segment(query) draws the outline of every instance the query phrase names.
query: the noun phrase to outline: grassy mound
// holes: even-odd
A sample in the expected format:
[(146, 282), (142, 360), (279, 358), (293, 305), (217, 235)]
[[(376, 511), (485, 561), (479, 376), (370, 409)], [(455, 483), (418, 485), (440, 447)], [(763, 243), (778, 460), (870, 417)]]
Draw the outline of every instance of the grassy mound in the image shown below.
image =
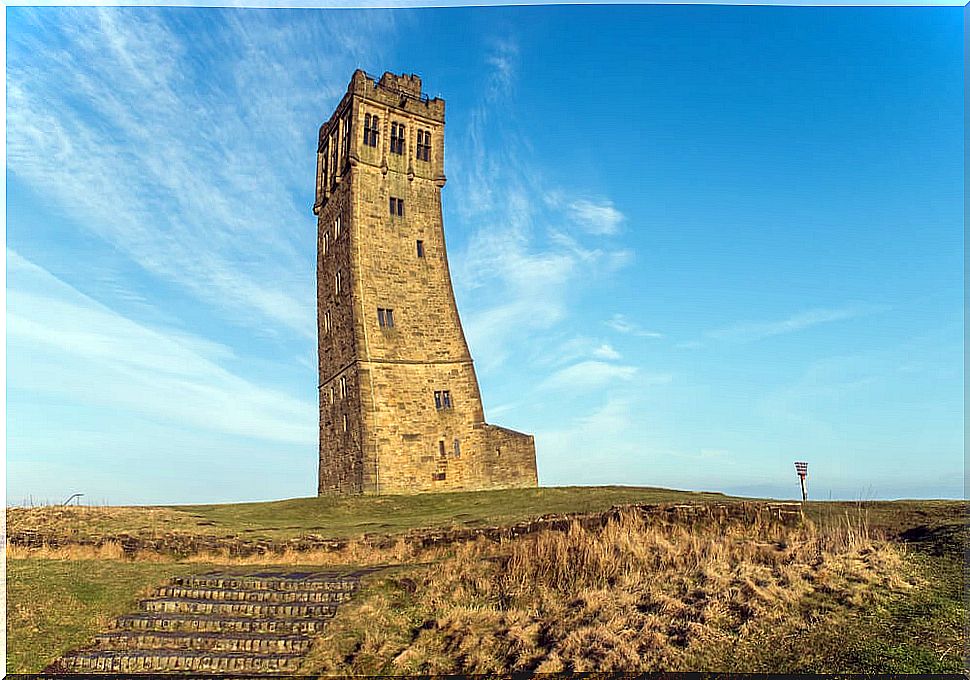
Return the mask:
[(619, 504), (647, 503), (725, 502), (733, 499), (720, 493), (689, 492), (655, 488), (610, 486), (606, 487), (558, 487), (400, 496), (314, 497), (265, 502), (208, 505), (105, 507), (94, 506), (64, 507), (7, 508), (8, 533), (27, 530), (50, 534), (84, 537), (120, 535), (148, 535), (169, 532), (204, 535), (239, 535), (253, 538), (284, 539), (310, 534), (339, 538), (371, 533), (394, 535), (411, 529), (453, 526), (475, 526), (516, 522), (544, 514), (598, 512)]
[[(574, 526), (568, 533), (550, 532), (499, 544), (483, 542), (461, 546), (450, 557), (422, 571), (381, 579), (349, 606), (311, 652), (302, 671), (308, 674), (467, 674), (521, 672), (614, 671), (855, 672), (860, 671), (943, 672), (959, 670), (959, 653), (946, 655), (960, 640), (958, 628), (908, 642), (912, 649), (854, 657), (850, 652), (899, 644), (887, 635), (936, 630), (967, 609), (952, 597), (940, 606), (938, 585), (929, 572), (906, 558), (906, 549), (853, 522), (784, 526), (772, 521), (722, 522), (689, 528), (675, 523), (646, 522), (632, 513), (596, 532)], [(892, 613), (923, 602), (924, 620), (896, 621)], [(797, 644), (811, 635), (810, 646)]]

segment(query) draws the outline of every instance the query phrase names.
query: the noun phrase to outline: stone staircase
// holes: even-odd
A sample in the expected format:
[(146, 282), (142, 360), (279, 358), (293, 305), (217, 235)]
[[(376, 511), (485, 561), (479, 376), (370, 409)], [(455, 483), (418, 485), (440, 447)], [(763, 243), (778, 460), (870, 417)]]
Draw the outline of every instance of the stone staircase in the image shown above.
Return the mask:
[(120, 616), (111, 629), (97, 636), (94, 646), (68, 653), (44, 672), (149, 674), (160, 673), (278, 675), (294, 673), (310, 648), (312, 636), (322, 631), (340, 603), (349, 600), (358, 588), (360, 573), (259, 571), (251, 573), (211, 572), (194, 576), (176, 577), (139, 603), (139, 612)]

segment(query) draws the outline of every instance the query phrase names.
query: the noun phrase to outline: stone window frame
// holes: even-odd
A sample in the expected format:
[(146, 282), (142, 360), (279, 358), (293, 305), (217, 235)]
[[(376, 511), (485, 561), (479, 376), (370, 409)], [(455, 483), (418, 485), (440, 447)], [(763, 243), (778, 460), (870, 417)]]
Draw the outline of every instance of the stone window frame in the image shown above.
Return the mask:
[(335, 287), (335, 297), (339, 297), (341, 293), (342, 283), (342, 272), (338, 269), (335, 273), (335, 279), (334, 277)]
[(334, 223), (334, 239), (335, 241), (340, 238), (342, 224), (341, 215), (338, 213), (335, 218)]
[(419, 238), (416, 242), (416, 250), (418, 258), (425, 258), (425, 252), (424, 241)]
[(323, 248), (322, 248), (324, 257), (329, 253), (330, 241), (330, 232), (328, 231), (323, 234)]
[(398, 155), (403, 155), (405, 146), (406, 125), (404, 123), (392, 122), (391, 124), (389, 149), (391, 153)]
[(377, 308), (377, 312), (379, 325), (380, 328), (385, 330), (394, 328), (395, 325), (394, 320), (393, 309), (389, 308)]
[(389, 199), (389, 214), (393, 217), (405, 217), (405, 208), (404, 199), (399, 197), (391, 196)]
[(346, 376), (341, 376), (339, 381), (340, 389), (340, 398), (344, 400), (347, 396), (347, 381)]
[(380, 117), (375, 114), (365, 113), (365, 121), (363, 139), (364, 145), (377, 148), (379, 142), (379, 135)]
[(330, 335), (332, 331), (332, 319), (330, 310), (326, 310), (324, 314), (324, 335)]
[(430, 162), (431, 150), (431, 133), (427, 130), (419, 130), (417, 135), (416, 154), (416, 160), (421, 160), (426, 162)]
[(432, 481), (446, 481), (446, 472), (432, 472)]
[(436, 390), (434, 393), (434, 401), (436, 410), (444, 410), (453, 408), (453, 404), (449, 390)]
[(342, 417), (342, 423), (343, 431), (344, 433), (348, 432), (349, 427), (348, 426), (348, 417), (345, 413)]
[(351, 118), (349, 110), (342, 116), (342, 138), (341, 145), (343, 158), (345, 167), (349, 163), (351, 131)]
[(460, 458), (461, 456), (460, 440), (456, 437), (454, 440), (454, 458)]
[(328, 142), (330, 149), (330, 163), (331, 167), (330, 176), (330, 189), (334, 188), (336, 184), (338, 172), (338, 144), (337, 131), (333, 129), (328, 136), (329, 140)]

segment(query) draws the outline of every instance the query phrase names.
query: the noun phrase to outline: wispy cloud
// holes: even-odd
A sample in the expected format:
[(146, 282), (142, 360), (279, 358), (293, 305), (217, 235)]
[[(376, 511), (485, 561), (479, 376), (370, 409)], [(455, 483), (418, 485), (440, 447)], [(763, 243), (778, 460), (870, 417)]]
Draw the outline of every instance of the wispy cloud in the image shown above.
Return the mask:
[(612, 316), (606, 323), (607, 326), (620, 333), (632, 335), (640, 337), (657, 338), (663, 337), (663, 334), (659, 332), (645, 329), (632, 321), (625, 315), (618, 313)]
[(594, 202), (587, 200), (577, 200), (568, 205), (570, 217), (576, 222), (587, 232), (594, 235), (612, 235), (617, 233), (621, 224), (625, 218), (622, 212), (615, 208), (612, 201), (606, 200), (599, 202)]
[(855, 318), (874, 313), (885, 311), (888, 307), (877, 305), (851, 305), (838, 308), (821, 308), (804, 311), (781, 320), (762, 322), (744, 322), (711, 331), (706, 334), (711, 338), (744, 342), (758, 340), (769, 337), (801, 331), (818, 325)]
[(615, 381), (629, 381), (636, 376), (638, 370), (635, 366), (613, 364), (601, 361), (588, 360), (571, 365), (556, 372), (543, 382), (540, 388), (553, 390), (601, 388)]
[(257, 326), (266, 333), (293, 332), (310, 339), (314, 333), (312, 184), (316, 127), (342, 91), (359, 58), (377, 59), (394, 15), (369, 15), (365, 22), (357, 14), (289, 13), (248, 14), (209, 10), (206, 14), (207, 30), (187, 40), (179, 22), (189, 16), (143, 8), (105, 7), (49, 10), (15, 9), (32, 30), (9, 32), (7, 146), (8, 170), (73, 218), (157, 278), (174, 283), (233, 322)]
[(269, 441), (302, 444), (312, 451), (317, 437), (315, 403), (255, 384), (221, 367), (220, 362), (232, 357), (231, 349), (184, 332), (149, 328), (125, 318), (81, 293), (8, 248), (7, 253), (7, 325), (8, 353), (17, 358), (10, 366), (8, 379), (10, 387), (32, 394), (54, 394), (79, 404), (137, 413), (176, 428), (190, 428)]
[[(510, 356), (544, 340), (542, 334), (569, 319), (568, 300), (586, 281), (624, 266), (632, 259), (628, 248), (599, 244), (590, 248), (579, 239), (592, 231), (587, 220), (595, 219), (613, 228), (622, 217), (609, 201), (563, 204), (553, 208), (533, 198), (557, 192), (546, 184), (536, 162), (529, 157), (528, 146), (512, 117), (501, 117), (495, 112), (513, 108), (519, 51), (514, 40), (507, 38), (495, 43), (484, 61), (491, 68), (484, 80), (480, 105), (471, 112), (469, 127), (457, 135), (458, 143), (449, 156), (453, 162), (452, 183), (462, 200), (459, 209), (465, 228), (471, 231), (467, 247), (453, 254), (455, 283), (472, 352), (485, 370), (499, 366)], [(577, 220), (584, 220), (582, 229), (574, 229)], [(505, 107), (494, 106), (500, 97)]]
[(620, 353), (613, 348), (610, 344), (604, 343), (592, 351), (593, 356), (605, 360), (617, 360), (621, 358)]

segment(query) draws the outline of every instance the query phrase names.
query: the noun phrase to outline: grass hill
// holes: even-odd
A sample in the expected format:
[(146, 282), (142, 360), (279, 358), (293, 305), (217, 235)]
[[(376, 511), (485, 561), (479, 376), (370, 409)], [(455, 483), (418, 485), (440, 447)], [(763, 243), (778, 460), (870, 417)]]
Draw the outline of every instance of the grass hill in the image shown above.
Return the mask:
[[(328, 556), (326, 564), (398, 563), (395, 568), (379, 572), (308, 657), (307, 673), (482, 672), (492, 669), (618, 669), (642, 659), (656, 664), (639, 670), (715, 670), (812, 672), (959, 672), (967, 608), (963, 600), (962, 559), (968, 536), (965, 504), (959, 501), (912, 501), (854, 503), (816, 502), (805, 505), (805, 522), (781, 526), (761, 514), (752, 521), (728, 521), (698, 526), (626, 520), (605, 530), (546, 531), (498, 544), (486, 541), (419, 551), (344, 551)], [(8, 544), (8, 672), (37, 672), (60, 654), (83, 645), (154, 586), (171, 577), (235, 563), (213, 554), (171, 556), (71, 549), (70, 541), (125, 536), (177, 535), (283, 541), (309, 535), (349, 539), (369, 533), (395, 537), (421, 528), (505, 526), (542, 515), (596, 513), (621, 505), (730, 505), (755, 501), (718, 494), (619, 486), (550, 488), (412, 496), (294, 499), (261, 503), (151, 507), (43, 507), (7, 509), (8, 536), (59, 537), (57, 551)], [(313, 565), (308, 552), (264, 556), (259, 564)], [(737, 662), (704, 652), (712, 647), (737, 651)], [(793, 640), (809, 640), (811, 655), (803, 654)], [(581, 638), (569, 637), (577, 626), (585, 627)]]
[(456, 526), (474, 526), (511, 523), (546, 514), (599, 512), (619, 504), (692, 503), (727, 502), (741, 499), (717, 493), (682, 491), (644, 487), (556, 487), (398, 496), (317, 497), (264, 502), (171, 506), (46, 506), (31, 508), (8, 508), (7, 513), (8, 532), (35, 531), (48, 535), (63, 534), (81, 537), (172, 532), (200, 535), (235, 535), (264, 539), (286, 539), (308, 534), (342, 538), (368, 533), (394, 535), (411, 529)]

